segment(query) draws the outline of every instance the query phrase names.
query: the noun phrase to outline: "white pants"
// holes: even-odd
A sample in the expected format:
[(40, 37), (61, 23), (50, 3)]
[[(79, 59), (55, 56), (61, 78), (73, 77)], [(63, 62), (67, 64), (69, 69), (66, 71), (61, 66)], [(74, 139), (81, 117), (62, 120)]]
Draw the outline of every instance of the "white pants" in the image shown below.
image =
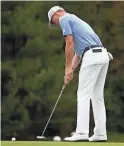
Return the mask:
[(95, 125), (94, 132), (95, 135), (102, 135), (106, 134), (106, 114), (104, 100), (104, 86), (107, 72), (109, 63), (109, 58), (106, 49), (102, 48), (93, 48), (96, 49), (102, 49), (102, 52), (93, 53), (92, 50), (87, 51), (84, 55), (79, 73), (79, 81), (77, 95), (77, 125), (76, 132), (79, 133), (89, 134), (89, 122), (90, 104), (90, 98), (91, 100), (93, 109)]

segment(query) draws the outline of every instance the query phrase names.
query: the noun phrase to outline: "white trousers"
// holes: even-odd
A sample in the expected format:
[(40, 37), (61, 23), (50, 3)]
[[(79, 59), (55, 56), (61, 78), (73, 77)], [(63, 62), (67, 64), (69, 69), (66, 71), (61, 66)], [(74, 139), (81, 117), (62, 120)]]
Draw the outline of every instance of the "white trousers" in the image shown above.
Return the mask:
[(102, 49), (102, 52), (93, 53), (92, 50), (87, 51), (84, 55), (79, 73), (79, 79), (77, 95), (77, 125), (76, 132), (79, 133), (89, 134), (89, 121), (90, 105), (90, 101), (91, 99), (93, 110), (95, 124), (94, 133), (96, 135), (105, 135), (106, 133), (106, 114), (104, 100), (104, 86), (107, 72), (109, 63), (109, 58), (106, 49), (100, 47), (98, 48), (93, 48), (96, 49)]

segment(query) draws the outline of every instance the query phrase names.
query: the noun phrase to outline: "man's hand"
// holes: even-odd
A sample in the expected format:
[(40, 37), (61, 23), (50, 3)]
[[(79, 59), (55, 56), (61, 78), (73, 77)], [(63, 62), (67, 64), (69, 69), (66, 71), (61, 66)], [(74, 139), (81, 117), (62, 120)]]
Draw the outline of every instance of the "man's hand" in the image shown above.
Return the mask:
[(72, 68), (66, 68), (65, 71), (64, 84), (65, 85), (69, 84), (69, 83), (73, 78), (73, 72)]

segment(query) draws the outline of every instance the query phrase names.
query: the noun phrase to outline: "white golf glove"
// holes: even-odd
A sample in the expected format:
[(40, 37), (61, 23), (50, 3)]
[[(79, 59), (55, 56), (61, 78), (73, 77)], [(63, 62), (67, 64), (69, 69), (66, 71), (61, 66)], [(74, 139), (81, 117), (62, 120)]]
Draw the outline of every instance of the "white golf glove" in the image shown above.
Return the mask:
[(108, 51), (109, 60), (113, 60), (113, 55), (109, 52)]

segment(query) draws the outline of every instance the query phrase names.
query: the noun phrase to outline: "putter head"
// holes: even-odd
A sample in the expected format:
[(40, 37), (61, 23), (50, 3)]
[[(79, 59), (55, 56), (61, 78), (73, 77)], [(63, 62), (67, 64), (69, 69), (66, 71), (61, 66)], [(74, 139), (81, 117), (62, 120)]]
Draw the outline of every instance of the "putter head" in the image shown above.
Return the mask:
[(38, 139), (46, 140), (46, 137), (42, 136), (37, 136), (37, 140)]

